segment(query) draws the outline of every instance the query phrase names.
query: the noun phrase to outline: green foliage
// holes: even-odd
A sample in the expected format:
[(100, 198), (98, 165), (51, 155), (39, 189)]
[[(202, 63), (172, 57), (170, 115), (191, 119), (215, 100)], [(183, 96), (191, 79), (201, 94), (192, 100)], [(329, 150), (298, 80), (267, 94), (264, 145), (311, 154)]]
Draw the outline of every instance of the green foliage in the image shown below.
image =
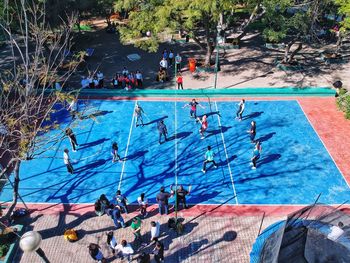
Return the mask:
[(2, 257), (6, 256), (6, 255), (9, 250), (10, 245), (8, 244), (1, 244), (0, 247), (0, 257)]
[(339, 7), (340, 8), (338, 10), (339, 14), (345, 15), (344, 21), (342, 21), (343, 30), (345, 31), (349, 31), (350, 29), (350, 1), (348, 0), (335, 0), (335, 2)]
[(266, 41), (266, 42), (273, 43), (280, 43), (286, 36), (286, 30), (282, 31), (274, 31), (273, 29), (269, 28), (265, 28), (263, 31), (263, 35)]
[(345, 114), (346, 119), (350, 119), (350, 95), (349, 93), (345, 93), (345, 94), (339, 96), (336, 101), (338, 108), (344, 112)]

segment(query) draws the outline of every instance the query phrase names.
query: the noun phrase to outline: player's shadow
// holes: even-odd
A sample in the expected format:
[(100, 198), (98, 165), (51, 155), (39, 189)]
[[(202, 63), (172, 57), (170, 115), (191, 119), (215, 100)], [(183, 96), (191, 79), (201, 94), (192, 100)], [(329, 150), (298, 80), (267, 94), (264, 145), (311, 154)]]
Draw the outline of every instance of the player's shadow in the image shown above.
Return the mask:
[(200, 118), (201, 118), (205, 115), (208, 117), (214, 115), (218, 115), (220, 118), (221, 116), (219, 111), (215, 111), (213, 112), (206, 113), (199, 115), (196, 116)]
[(263, 114), (265, 112), (261, 111), (263, 112), (254, 112), (250, 114), (246, 115), (242, 118), (242, 120), (246, 120), (256, 118)]
[(224, 133), (230, 129), (231, 128), (233, 127), (229, 126), (221, 126), (221, 128), (214, 130), (208, 130), (206, 131), (207, 135), (206, 137), (208, 137), (206, 138), (222, 133), (220, 132)]
[(142, 150), (144, 151), (139, 151), (131, 154), (121, 159), (127, 161), (132, 160), (139, 159), (137, 158), (144, 157), (145, 154), (149, 152), (148, 150)]
[(99, 160), (92, 162), (84, 166), (78, 168), (74, 170), (75, 173), (79, 173), (93, 169), (105, 164), (108, 161), (104, 159), (99, 159)]
[(264, 135), (257, 139), (257, 141), (262, 142), (266, 141), (272, 138), (276, 133), (277, 132), (271, 132), (271, 133)]
[(104, 110), (102, 111), (99, 110), (95, 112), (87, 115), (82, 116), (79, 118), (83, 120), (86, 119), (92, 119), (97, 117), (106, 115), (113, 112), (114, 111), (106, 111)]
[(260, 160), (259, 162), (258, 160), (258, 166), (272, 162), (280, 159), (281, 158), (281, 154), (272, 154), (268, 155)]
[(226, 160), (227, 159), (223, 160), (219, 160), (221, 161), (217, 163), (218, 168), (222, 166), (226, 166), (228, 164), (226, 163), (231, 163), (233, 160), (237, 158), (237, 155), (233, 155), (230, 157)]
[(175, 134), (177, 135), (173, 135), (167, 139), (169, 140), (167, 141), (171, 141), (175, 139), (176, 136), (176, 139), (180, 139), (180, 140), (185, 138), (189, 136), (189, 135), (193, 133), (194, 132), (181, 132), (179, 133)]
[(100, 139), (95, 141), (82, 144), (80, 144), (78, 150), (81, 150), (91, 147), (104, 143), (105, 141), (109, 141), (111, 139), (102, 138), (104, 139)]
[(158, 122), (167, 118), (169, 117), (167, 116), (165, 116), (160, 118), (147, 122), (149, 123), (144, 123), (144, 127), (145, 126), (155, 123), (159, 123)]

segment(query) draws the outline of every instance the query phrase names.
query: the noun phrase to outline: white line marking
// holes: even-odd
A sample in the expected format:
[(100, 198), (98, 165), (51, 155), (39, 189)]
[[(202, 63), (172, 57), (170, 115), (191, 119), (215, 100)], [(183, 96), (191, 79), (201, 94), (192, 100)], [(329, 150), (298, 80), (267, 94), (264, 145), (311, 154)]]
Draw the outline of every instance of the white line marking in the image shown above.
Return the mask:
[(121, 185), (123, 177), (125, 166), (126, 161), (125, 158), (127, 157), (129, 145), (131, 137), (133, 127), (134, 123), (135, 116), (134, 111), (136, 107), (137, 101), (136, 99), (135, 103), (132, 114), (133, 114), (132, 117), (131, 123), (129, 131), (128, 141), (127, 142), (127, 146), (125, 152), (125, 154), (122, 167), (120, 178), (118, 186), (118, 190), (120, 190)]
[[(219, 114), (217, 114), (217, 116), (219, 124), (222, 140), (226, 157), (227, 164), (229, 171), (231, 180), (234, 193), (234, 196), (236, 200), (236, 205), (238, 205), (239, 204), (236, 191), (234, 184), (233, 176), (232, 174), (231, 167), (230, 167), (228, 154), (225, 142), (224, 135), (223, 135), (221, 122)], [(215, 103), (216, 111), (219, 112), (217, 105), (217, 104), (216, 100)]]
[(310, 125), (318, 137), (319, 139), (322, 143), (336, 167), (342, 176), (344, 180), (350, 189), (350, 186), (342, 172), (339, 168), (337, 164), (333, 158), (333, 157), (329, 151), (325, 144), (317, 132), (307, 115), (304, 111), (298, 100), (296, 100), (298, 104), (304, 115), (308, 121)]
[(175, 184), (177, 188), (178, 182), (177, 174), (178, 166), (178, 157), (177, 159), (178, 154), (177, 139), (177, 103), (175, 100), (175, 110), (174, 108), (175, 114), (175, 129), (174, 134), (175, 150), (175, 164), (174, 168), (175, 180)]

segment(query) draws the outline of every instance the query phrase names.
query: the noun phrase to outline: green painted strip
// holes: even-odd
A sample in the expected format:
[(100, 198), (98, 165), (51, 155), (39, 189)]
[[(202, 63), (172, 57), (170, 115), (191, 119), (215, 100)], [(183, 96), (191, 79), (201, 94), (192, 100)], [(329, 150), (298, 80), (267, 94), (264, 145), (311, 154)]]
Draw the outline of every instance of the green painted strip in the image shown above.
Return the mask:
[(240, 97), (245, 96), (251, 97), (286, 96), (335, 96), (335, 90), (328, 87), (305, 87), (301, 88), (293, 87), (288, 87), (284, 88), (247, 88), (225, 89), (197, 89), (175, 90), (162, 90), (158, 89), (136, 90), (127, 91), (125, 90), (111, 90), (105, 89), (101, 90), (93, 89), (89, 89), (81, 90), (80, 96), (109, 97), (180, 97), (190, 97), (188, 96), (204, 97), (208, 96), (213, 97), (231, 97), (236, 96)]

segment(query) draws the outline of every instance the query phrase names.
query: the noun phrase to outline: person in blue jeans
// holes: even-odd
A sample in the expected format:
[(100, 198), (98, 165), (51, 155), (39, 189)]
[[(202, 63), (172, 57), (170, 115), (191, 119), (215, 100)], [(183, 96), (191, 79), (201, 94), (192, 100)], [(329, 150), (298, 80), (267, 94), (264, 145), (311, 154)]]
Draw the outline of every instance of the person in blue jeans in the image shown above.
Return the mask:
[(117, 190), (116, 195), (116, 205), (122, 208), (125, 213), (128, 214), (127, 202), (127, 198), (123, 195), (122, 195), (120, 190)]
[(112, 207), (108, 210), (107, 214), (110, 215), (113, 220), (115, 225), (118, 230), (119, 227), (119, 223), (124, 229), (126, 226), (123, 217), (121, 216), (121, 212), (119, 207), (117, 206), (113, 208)]
[(163, 187), (161, 187), (159, 192), (156, 197), (156, 202), (157, 200), (159, 210), (159, 214), (162, 215), (164, 210), (165, 215), (166, 214), (168, 214), (168, 200), (171, 196), (172, 195), (168, 192), (165, 192), (165, 188)]

